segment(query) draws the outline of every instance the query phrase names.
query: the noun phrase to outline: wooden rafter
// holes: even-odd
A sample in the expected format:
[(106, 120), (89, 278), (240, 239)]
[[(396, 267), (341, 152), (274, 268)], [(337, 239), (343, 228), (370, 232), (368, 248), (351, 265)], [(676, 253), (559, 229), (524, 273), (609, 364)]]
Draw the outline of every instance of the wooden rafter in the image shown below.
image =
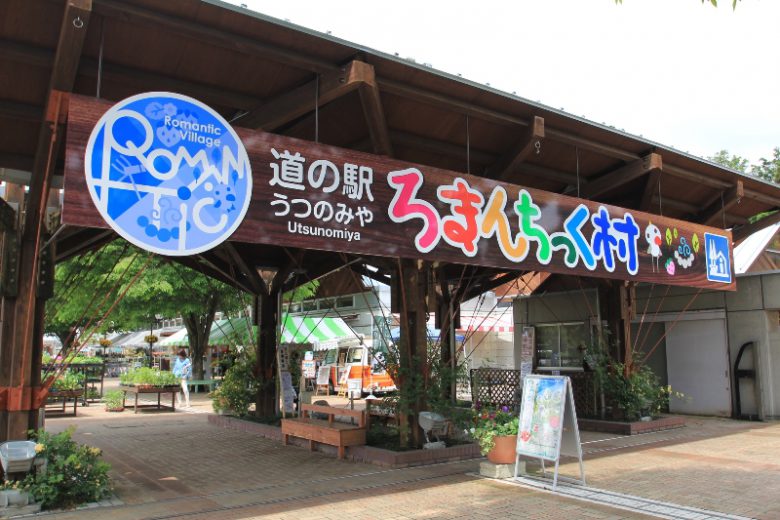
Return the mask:
[(233, 262), (252, 288), (254, 294), (258, 294), (264, 289), (262, 280), (258, 274), (256, 269), (251, 268), (246, 262), (244, 258), (239, 252), (236, 246), (231, 241), (227, 241), (222, 244), (222, 248), (227, 254), (231, 262)]
[(373, 146), (374, 154), (392, 156), (392, 146), (386, 119), (376, 78), (373, 66), (363, 62), (357, 61), (354, 64), (362, 70), (363, 81), (359, 87), (359, 92), (364, 114)]
[(744, 186), (742, 181), (738, 180), (736, 184), (724, 192), (722, 192), (709, 203), (699, 214), (699, 222), (705, 225), (716, 225), (720, 219), (724, 219), (725, 212), (733, 206), (739, 203), (744, 196)]
[(326, 73), (300, 86), (263, 103), (245, 115), (236, 119), (235, 124), (242, 127), (272, 131), (298, 118), (311, 112), (315, 109), (315, 105), (322, 106), (346, 94), (355, 90), (363, 84), (367, 75), (373, 78), (373, 67), (370, 72), (365, 68), (371, 66), (363, 62), (354, 60), (334, 71)]
[(591, 179), (587, 185), (581, 188), (581, 196), (585, 198), (595, 198), (600, 196), (612, 189), (632, 181), (652, 171), (658, 171), (662, 170), (663, 161), (661, 155), (655, 153), (651, 153), (639, 159), (631, 162), (595, 179)]
[(660, 178), (661, 172), (660, 170), (653, 170), (649, 175), (644, 188), (641, 201), (638, 210), (646, 212), (650, 211), (653, 203), (653, 198), (657, 195), (658, 183)]
[(118, 0), (96, 0), (95, 12), (108, 17), (140, 20), (143, 25), (161, 26), (165, 28), (167, 33), (199, 41), (208, 41), (209, 45), (213, 45), (233, 51), (262, 57), (280, 63), (285, 63), (315, 72), (325, 72), (333, 70), (335, 66), (324, 60), (290, 49), (238, 34), (228, 29), (222, 29), (187, 19), (180, 16), (171, 15)]
[(515, 145), (492, 166), (487, 173), (489, 176), (502, 181), (510, 180), (513, 175), (517, 173), (518, 168), (534, 150), (538, 143), (540, 145), (545, 136), (544, 119), (535, 115), (530, 125), (524, 128), (521, 136)]

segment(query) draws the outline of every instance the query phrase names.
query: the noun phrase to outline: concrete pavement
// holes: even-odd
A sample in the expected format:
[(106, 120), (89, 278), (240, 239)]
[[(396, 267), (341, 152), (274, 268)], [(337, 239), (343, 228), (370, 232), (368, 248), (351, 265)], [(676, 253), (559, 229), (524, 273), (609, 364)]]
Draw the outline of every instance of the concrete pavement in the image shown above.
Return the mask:
[[(208, 403), (202, 395), (193, 397), (193, 407), (176, 413), (108, 414), (96, 405), (79, 411), (79, 418), (47, 419), (47, 428), (56, 431), (77, 424), (76, 440), (102, 448), (112, 467), (121, 506), (46, 515), (58, 519), (103, 519), (180, 518), (211, 519), (282, 518), (528, 518), (551, 519), (596, 518), (651, 518), (643, 514), (565, 497), (534, 489), (477, 477), (478, 460), (394, 470), (345, 461), (237, 431), (221, 429), (206, 422)], [(685, 429), (628, 437), (583, 432), (585, 467), (589, 486), (722, 513), (766, 519), (780, 519), (780, 423), (751, 423), (717, 419), (691, 418)], [(576, 466), (568, 462), (561, 465), (562, 474), (576, 474)]]

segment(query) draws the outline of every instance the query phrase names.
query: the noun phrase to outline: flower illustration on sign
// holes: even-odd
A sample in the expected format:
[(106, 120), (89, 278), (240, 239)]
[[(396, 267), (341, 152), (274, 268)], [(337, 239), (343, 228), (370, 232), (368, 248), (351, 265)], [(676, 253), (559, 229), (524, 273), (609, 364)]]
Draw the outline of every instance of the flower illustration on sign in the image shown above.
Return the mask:
[(165, 255), (180, 256), (195, 254), (212, 248), (228, 238), (240, 224), (248, 208), (252, 191), (252, 173), (246, 150), (235, 132), (220, 114), (197, 100), (175, 93), (153, 92), (133, 96), (117, 103), (102, 116), (91, 133), (86, 149), (85, 162), (86, 179), (90, 194), (100, 214), (115, 231), (130, 242), (146, 250)]

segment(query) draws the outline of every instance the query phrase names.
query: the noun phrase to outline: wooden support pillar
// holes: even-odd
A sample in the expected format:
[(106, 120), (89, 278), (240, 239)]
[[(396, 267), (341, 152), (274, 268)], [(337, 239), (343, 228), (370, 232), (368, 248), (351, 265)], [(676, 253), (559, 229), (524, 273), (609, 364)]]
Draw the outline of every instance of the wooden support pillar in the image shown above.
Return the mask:
[(438, 270), (439, 285), (437, 297), (436, 326), (441, 332), (440, 349), (440, 358), (441, 368), (446, 370), (439, 373), (448, 373), (451, 379), (450, 384), (442, 385), (444, 399), (454, 399), (456, 392), (456, 369), (457, 365), (456, 352), (456, 343), (454, 339), (454, 329), (459, 326), (460, 302), (451, 291), (442, 269)]
[(401, 260), (399, 267), (399, 285), (401, 313), (399, 351), (399, 389), (402, 401), (408, 404), (405, 410), (401, 410), (399, 417), (402, 432), (401, 437), (401, 445), (418, 447), (422, 445), (422, 436), (417, 421), (420, 412), (424, 409), (426, 401), (424, 390), (428, 374), (424, 373), (426, 368), (427, 328), (427, 301), (430, 266), (425, 262), (414, 260)]
[(271, 292), (266, 291), (255, 295), (254, 300), (254, 307), (253, 324), (257, 326), (257, 345), (256, 376), (259, 382), (256, 400), (256, 408), (255, 415), (259, 417), (269, 417), (275, 415), (277, 406), (276, 395), (276, 372), (277, 327), (279, 320), (278, 312), (279, 288), (274, 288)]
[(633, 344), (631, 332), (631, 323), (636, 313), (635, 303), (636, 299), (636, 283), (625, 281), (620, 284), (619, 290), (620, 306), (620, 315), (623, 349), (624, 375), (628, 376), (634, 371), (633, 349)]
[(41, 404), (35, 382), (39, 380), (41, 360), (39, 351), (35, 346), (37, 333), (43, 330), (43, 300), (38, 297), (38, 275), (40, 255), (44, 241), (46, 206), (53, 175), (53, 170), (63, 136), (59, 126), (67, 110), (67, 99), (74, 83), (92, 7), (92, 0), (68, 0), (65, 5), (41, 125), (39, 130), (18, 254), (18, 289), (10, 310), (3, 304), (3, 311), (10, 311), (2, 316), (3, 322), (10, 319), (12, 332), (8, 334), (4, 324), (3, 330), (3, 367), (0, 371), (0, 411), (0, 441), (26, 438), (28, 430), (36, 427), (38, 410)]

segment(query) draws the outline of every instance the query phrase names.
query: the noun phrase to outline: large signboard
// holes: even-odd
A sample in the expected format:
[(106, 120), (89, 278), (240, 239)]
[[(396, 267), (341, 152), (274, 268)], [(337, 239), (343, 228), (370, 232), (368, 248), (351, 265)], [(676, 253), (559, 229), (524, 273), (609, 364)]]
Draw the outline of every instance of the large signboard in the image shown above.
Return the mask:
[[(482, 178), (253, 130), (235, 129), (247, 151), (255, 186), (245, 220), (232, 235), (230, 240), (333, 251), (434, 260), (502, 268), (532, 270), (719, 289), (735, 289), (730, 233), (722, 230)], [(63, 223), (81, 226), (103, 227), (107, 226), (86, 194), (83, 159), (87, 137), (110, 105), (90, 98), (72, 96), (68, 122), (67, 153)]]
[(90, 135), (84, 156), (84, 169), (88, 191), (98, 212), (115, 231), (130, 242), (144, 249), (161, 254), (176, 256), (192, 255), (212, 248), (228, 238), (241, 223), (249, 206), (252, 189), (251, 167), (242, 142), (227, 122), (214, 110), (194, 99), (174, 93), (152, 92), (128, 98), (111, 107), (96, 123)]

